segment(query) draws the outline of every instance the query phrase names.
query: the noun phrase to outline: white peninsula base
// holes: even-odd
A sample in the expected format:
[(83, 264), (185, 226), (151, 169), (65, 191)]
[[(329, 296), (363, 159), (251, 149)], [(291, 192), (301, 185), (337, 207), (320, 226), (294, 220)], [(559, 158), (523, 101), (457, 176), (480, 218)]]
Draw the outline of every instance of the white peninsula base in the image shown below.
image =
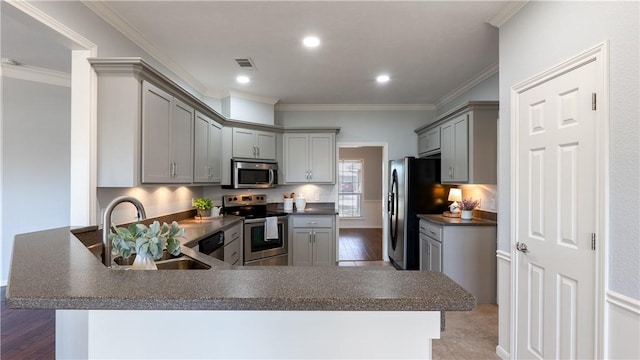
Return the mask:
[(170, 311), (142, 310), (56, 310), (56, 358), (61, 359), (346, 359), (431, 359), (431, 340), (440, 338), (440, 312), (378, 311), (211, 311), (189, 310)]

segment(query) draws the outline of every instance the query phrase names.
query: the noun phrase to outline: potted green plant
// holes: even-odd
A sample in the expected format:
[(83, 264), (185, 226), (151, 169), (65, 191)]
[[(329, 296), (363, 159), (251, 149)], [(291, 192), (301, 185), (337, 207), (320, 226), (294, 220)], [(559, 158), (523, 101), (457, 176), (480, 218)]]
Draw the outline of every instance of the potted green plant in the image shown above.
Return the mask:
[(207, 217), (211, 216), (211, 210), (213, 206), (213, 203), (211, 199), (205, 198), (198, 198), (194, 200), (193, 205), (197, 210), (197, 213), (199, 217)]
[(109, 240), (112, 241), (112, 254), (128, 258), (135, 249), (136, 257), (131, 269), (142, 269), (146, 270), (157, 269), (154, 260), (161, 259), (164, 249), (172, 255), (176, 256), (180, 254), (180, 238), (184, 238), (185, 229), (179, 227), (177, 222), (173, 221), (170, 226), (166, 223), (161, 224), (156, 220), (149, 226), (139, 223), (134, 223), (127, 227), (115, 227), (115, 234), (112, 230), (109, 235)]

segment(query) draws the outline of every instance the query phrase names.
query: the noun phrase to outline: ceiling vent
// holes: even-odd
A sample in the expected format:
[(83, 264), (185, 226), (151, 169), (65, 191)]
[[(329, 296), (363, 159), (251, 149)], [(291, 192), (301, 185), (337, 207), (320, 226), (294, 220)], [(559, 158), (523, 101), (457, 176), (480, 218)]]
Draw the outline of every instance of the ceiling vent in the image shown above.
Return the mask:
[(241, 68), (247, 70), (255, 70), (256, 68), (255, 64), (253, 62), (250, 58), (236, 58), (235, 61), (238, 65)]

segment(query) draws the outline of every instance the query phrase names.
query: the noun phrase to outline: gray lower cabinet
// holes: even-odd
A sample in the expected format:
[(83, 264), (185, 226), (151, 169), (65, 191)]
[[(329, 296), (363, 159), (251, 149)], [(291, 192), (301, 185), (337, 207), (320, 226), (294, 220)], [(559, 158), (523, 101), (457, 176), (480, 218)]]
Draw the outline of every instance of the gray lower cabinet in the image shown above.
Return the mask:
[(315, 216), (307, 215), (290, 215), (292, 228), (291, 232), (290, 251), (292, 255), (292, 265), (297, 266), (331, 266), (335, 265), (335, 234), (334, 215), (321, 215)]
[(425, 220), (420, 220), (419, 230), (420, 248), (420, 271), (437, 271), (442, 272), (474, 295), (479, 303), (496, 303), (496, 226), (486, 226), (438, 225)]
[(232, 265), (242, 265), (242, 258), (243, 260), (242, 251), (242, 222), (224, 231), (224, 237), (225, 241), (224, 248), (224, 261)]

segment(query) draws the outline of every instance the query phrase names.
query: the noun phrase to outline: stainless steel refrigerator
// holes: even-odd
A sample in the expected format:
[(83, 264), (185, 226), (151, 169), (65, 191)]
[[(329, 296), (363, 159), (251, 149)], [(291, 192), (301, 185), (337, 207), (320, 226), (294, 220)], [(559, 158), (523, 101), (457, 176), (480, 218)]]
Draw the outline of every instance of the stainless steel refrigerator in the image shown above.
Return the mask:
[(419, 159), (412, 157), (407, 157), (390, 161), (390, 183), (387, 206), (389, 223), (388, 250), (389, 259), (397, 269), (408, 270), (419, 270), (419, 257), (418, 214), (434, 214), (446, 211), (448, 204), (447, 199), (450, 186), (440, 184), (440, 159)]

